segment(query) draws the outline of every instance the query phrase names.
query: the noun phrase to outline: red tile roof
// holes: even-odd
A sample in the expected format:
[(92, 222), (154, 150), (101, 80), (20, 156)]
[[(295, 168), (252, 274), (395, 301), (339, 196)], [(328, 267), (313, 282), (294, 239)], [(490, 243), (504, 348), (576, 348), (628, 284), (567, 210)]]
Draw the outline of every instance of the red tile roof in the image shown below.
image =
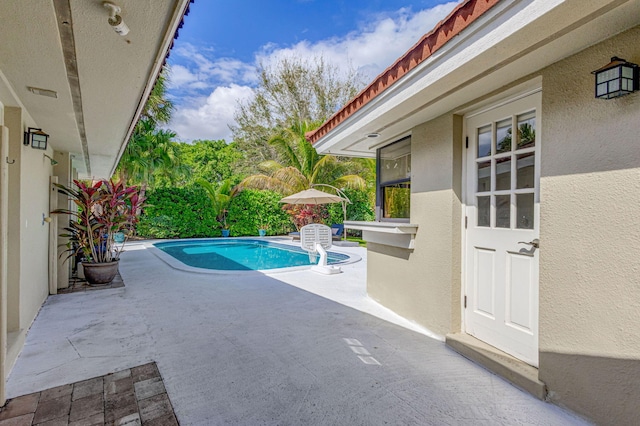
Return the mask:
[(459, 34), (478, 18), (498, 3), (501, 0), (466, 0), (455, 8), (445, 19), (438, 23), (434, 29), (425, 35), (411, 48), (341, 109), (333, 115), (317, 129), (306, 134), (306, 138), (312, 143), (316, 142), (381, 93), (388, 88), (421, 63), (432, 55), (454, 37)]

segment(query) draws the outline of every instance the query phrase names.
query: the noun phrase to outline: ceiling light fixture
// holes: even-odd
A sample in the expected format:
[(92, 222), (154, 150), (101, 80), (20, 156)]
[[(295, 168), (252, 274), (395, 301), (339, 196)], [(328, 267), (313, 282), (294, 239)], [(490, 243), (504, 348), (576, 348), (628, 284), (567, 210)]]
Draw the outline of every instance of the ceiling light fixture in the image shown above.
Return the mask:
[(121, 12), (121, 8), (113, 3), (109, 1), (105, 1), (102, 3), (104, 8), (110, 9), (110, 16), (108, 20), (109, 25), (113, 28), (116, 33), (122, 36), (126, 36), (130, 30), (128, 26), (124, 22), (120, 14)]
[(370, 133), (369, 133), (365, 136), (368, 138), (378, 138), (380, 135), (380, 133), (374, 132)]
[(57, 98), (57, 92), (51, 90), (27, 86), (28, 91), (38, 95), (54, 98)]

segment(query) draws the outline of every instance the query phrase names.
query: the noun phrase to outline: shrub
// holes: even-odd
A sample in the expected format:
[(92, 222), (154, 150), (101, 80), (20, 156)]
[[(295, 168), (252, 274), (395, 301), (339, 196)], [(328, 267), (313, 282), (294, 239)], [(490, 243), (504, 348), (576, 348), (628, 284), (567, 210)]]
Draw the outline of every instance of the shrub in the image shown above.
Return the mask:
[(282, 209), (282, 204), (278, 201), (283, 197), (276, 192), (265, 190), (257, 190), (245, 189), (236, 195), (232, 200), (229, 208), (228, 217), (228, 222), (232, 236), (246, 236), (257, 235), (259, 229), (267, 229), (267, 235), (276, 235), (285, 234), (293, 230), (293, 225), (290, 218)]
[[(369, 194), (365, 191), (353, 189), (345, 189), (344, 192), (350, 200), (352, 204), (347, 204), (347, 220), (354, 221), (371, 221), (375, 220), (375, 212), (373, 207), (373, 203), (369, 198)], [(341, 203), (328, 204), (329, 216), (329, 220), (331, 224), (336, 223), (343, 223), (343, 212)]]
[(147, 206), (144, 211), (137, 226), (138, 235), (149, 238), (179, 238), (220, 236), (221, 232), (212, 210), (210, 202), (204, 190), (197, 185), (176, 188), (170, 187), (156, 189), (147, 193)]

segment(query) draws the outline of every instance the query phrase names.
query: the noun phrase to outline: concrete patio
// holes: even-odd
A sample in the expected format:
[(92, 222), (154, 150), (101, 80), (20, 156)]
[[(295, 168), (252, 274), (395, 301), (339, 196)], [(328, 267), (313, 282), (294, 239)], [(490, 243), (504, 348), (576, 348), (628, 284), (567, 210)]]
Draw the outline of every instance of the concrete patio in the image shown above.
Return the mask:
[(425, 335), (429, 332), (399, 317), (365, 296), (366, 252), (363, 248), (341, 248), (337, 251), (358, 253), (364, 260), (343, 267), (344, 273), (330, 277), (305, 271), (270, 274), (221, 275), (184, 272), (173, 269), (139, 244), (132, 244), (122, 258), (120, 269), (126, 287), (105, 290), (50, 296), (29, 332), (27, 342), (7, 382), (10, 398), (92, 378), (155, 361), (180, 425), (256, 424), (349, 424), (358, 425), (389, 424), (417, 425), (500, 424), (577, 425), (586, 423), (558, 407), (539, 401), (450, 350), (439, 340)]

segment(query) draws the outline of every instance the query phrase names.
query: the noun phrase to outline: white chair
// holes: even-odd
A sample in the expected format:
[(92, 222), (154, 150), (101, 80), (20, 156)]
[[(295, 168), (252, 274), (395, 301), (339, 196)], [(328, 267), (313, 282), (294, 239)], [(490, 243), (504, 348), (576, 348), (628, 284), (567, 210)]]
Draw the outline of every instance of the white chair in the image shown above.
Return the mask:
[(341, 272), (341, 268), (327, 264), (327, 254), (326, 250), (330, 249), (332, 245), (332, 232), (330, 227), (320, 224), (310, 224), (300, 228), (301, 247), (310, 253), (320, 253), (319, 263), (311, 268), (313, 271), (324, 274), (336, 274)]

